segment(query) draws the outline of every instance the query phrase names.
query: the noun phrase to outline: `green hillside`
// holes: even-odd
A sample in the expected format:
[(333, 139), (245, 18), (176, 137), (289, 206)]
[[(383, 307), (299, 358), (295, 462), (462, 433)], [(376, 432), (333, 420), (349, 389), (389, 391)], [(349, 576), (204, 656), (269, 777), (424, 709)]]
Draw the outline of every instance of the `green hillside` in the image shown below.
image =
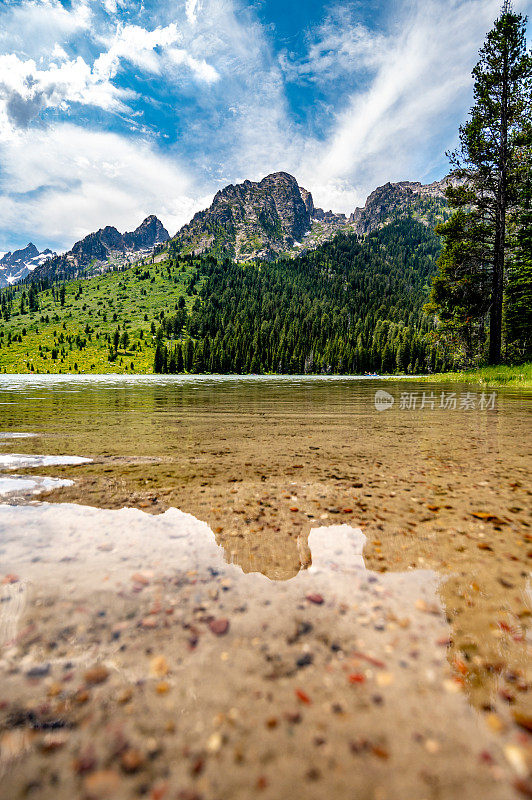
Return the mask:
[(377, 231), (360, 242), (355, 235), (341, 235), (299, 258), (246, 264), (180, 254), (172, 242), (158, 263), (139, 263), (124, 270), (53, 285), (35, 281), (0, 292), (0, 370), (8, 372), (186, 372), (247, 373), (251, 372), (310, 373), (417, 372), (442, 369), (450, 365), (444, 353), (438, 351), (433, 341), (433, 321), (422, 312), (440, 246), (438, 238), (424, 226), (412, 220), (402, 220)]
[[(22, 285), (0, 292), (0, 370), (11, 373), (42, 372), (144, 373), (152, 371), (155, 351), (155, 331), (161, 324), (162, 318), (177, 314), (180, 303), (190, 310), (198, 284), (191, 277), (197, 273), (192, 260), (181, 260), (177, 265), (164, 261), (154, 264), (139, 264), (118, 272), (108, 272), (96, 277), (56, 284), (34, 293), (30, 285)], [(60, 300), (64, 286), (64, 303)]]

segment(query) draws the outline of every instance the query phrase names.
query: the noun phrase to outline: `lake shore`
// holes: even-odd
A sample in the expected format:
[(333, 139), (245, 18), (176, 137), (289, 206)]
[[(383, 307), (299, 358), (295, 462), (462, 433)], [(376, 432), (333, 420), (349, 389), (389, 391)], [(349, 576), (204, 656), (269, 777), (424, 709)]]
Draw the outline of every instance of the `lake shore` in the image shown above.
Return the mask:
[[(303, 378), (352, 379), (376, 379), (405, 380), (429, 383), (468, 383), (478, 385), (500, 387), (505, 386), (532, 391), (532, 361), (524, 364), (514, 366), (502, 365), (494, 367), (481, 367), (476, 369), (453, 372), (416, 375), (396, 375), (392, 374), (374, 375), (284, 375), (273, 373), (261, 374), (260, 377), (295, 379)], [(113, 377), (119, 376), (128, 377), (156, 376), (152, 371), (141, 372), (115, 371), (103, 372), (88, 370), (74, 372), (4, 372), (4, 375), (43, 375), (71, 377), (82, 375), (106, 376)], [(197, 375), (190, 373), (184, 373), (167, 377), (195, 379), (213, 377), (241, 379), (259, 377), (258, 375), (240, 375), (231, 373), (222, 375), (212, 374)]]
[(509, 386), (528, 390), (532, 389), (532, 361), (524, 364), (513, 366), (504, 365), (487, 367), (482, 367), (475, 369), (456, 372), (442, 373), (420, 376), (405, 376), (407, 379), (435, 383), (469, 383), (477, 385), (494, 386)]

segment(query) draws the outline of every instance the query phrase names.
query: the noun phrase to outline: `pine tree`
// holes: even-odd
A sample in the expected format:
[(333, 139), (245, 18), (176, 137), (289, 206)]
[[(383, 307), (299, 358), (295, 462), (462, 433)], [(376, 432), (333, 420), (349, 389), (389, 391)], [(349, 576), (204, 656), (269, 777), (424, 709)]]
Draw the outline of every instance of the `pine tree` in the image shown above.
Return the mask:
[(436, 312), (440, 324), (440, 329), (454, 353), (457, 361), (470, 365), (480, 356), (484, 338), (484, 319), (490, 303), (490, 292), (489, 275), (485, 268), (487, 256), (486, 228), (477, 212), (458, 208), (447, 222), (437, 227), (436, 231), (443, 236), (444, 244), (438, 263), (438, 272), (432, 283), (430, 301), (425, 307), (427, 312)]
[(154, 373), (166, 373), (166, 349), (161, 341), (157, 341), (154, 360)]
[[(441, 293), (448, 284), (449, 295), (453, 294), (453, 284), (460, 286), (464, 274), (470, 265), (474, 287), (470, 309), (462, 305), (460, 313), (477, 321), (480, 330), (479, 316), (485, 313), (483, 302), (478, 302), (477, 289), (484, 281), (480, 274), (485, 271), (489, 280), (487, 299), (489, 311), (489, 363), (499, 363), (501, 359), (502, 337), (502, 319), (506, 250), (508, 246), (507, 214), (521, 198), (519, 160), (525, 134), (524, 123), (530, 113), (531, 99), (532, 57), (526, 50), (526, 18), (512, 12), (510, 2), (505, 2), (502, 12), (489, 33), (481, 50), (479, 60), (473, 71), (475, 104), (470, 113), (470, 118), (460, 129), (460, 149), (450, 156), (459, 183), (446, 190), (450, 206), (469, 217), (470, 236), (460, 236), (459, 262), (452, 265), (453, 230), (446, 240), (446, 250), (437, 280)], [(433, 301), (438, 307), (438, 300), (433, 291)], [(448, 232), (443, 228), (442, 232), (445, 238)], [(471, 258), (466, 254), (469, 245)]]
[(179, 343), (176, 347), (176, 374), (180, 374), (184, 372), (183, 349)]

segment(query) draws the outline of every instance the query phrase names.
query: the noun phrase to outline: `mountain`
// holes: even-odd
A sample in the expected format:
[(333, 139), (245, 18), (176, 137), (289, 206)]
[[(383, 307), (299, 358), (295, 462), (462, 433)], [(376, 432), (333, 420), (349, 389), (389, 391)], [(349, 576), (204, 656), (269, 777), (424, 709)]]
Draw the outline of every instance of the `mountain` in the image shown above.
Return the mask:
[(48, 249), (41, 252), (31, 241), (26, 247), (15, 251), (5, 253), (0, 260), (0, 288), (11, 285), (24, 278), (48, 260), (57, 254)]
[(311, 226), (311, 218), (308, 205), (304, 200), (296, 179), (287, 173), (279, 172), (267, 176), (257, 183), (248, 180), (236, 185), (230, 184), (216, 194), (210, 208), (195, 214), (192, 220), (175, 235), (174, 240), (180, 252), (197, 254), (208, 251), (220, 256), (225, 256), (242, 261), (259, 258), (271, 259), (293, 247), (295, 242), (301, 239)]
[(230, 185), (219, 191), (208, 209), (199, 212), (172, 239), (174, 252), (197, 254), (211, 253), (219, 257), (228, 257), (237, 261), (270, 260), (287, 254), (299, 255), (328, 241), (341, 231), (366, 235), (395, 220), (410, 217), (430, 227), (445, 218), (446, 210), (445, 189), (448, 179), (428, 185), (413, 182), (389, 183), (375, 190), (369, 197), (363, 209), (357, 208), (348, 218), (343, 214), (316, 208), (310, 191), (298, 185), (296, 178), (285, 172), (277, 172), (267, 176), (259, 182), (245, 181), (240, 184)]
[(150, 254), (156, 245), (166, 242), (169, 238), (168, 232), (157, 217), (150, 215), (133, 231), (122, 234), (114, 227), (108, 226), (88, 235), (74, 244), (71, 250), (50, 260), (34, 271), (33, 277), (60, 280), (71, 278), (81, 274), (87, 275), (104, 271), (115, 266), (121, 266), (139, 258)]
[(207, 252), (241, 261), (248, 261), (258, 259), (271, 260), (281, 255), (298, 254), (329, 239), (348, 224), (345, 214), (338, 214), (315, 207), (311, 192), (299, 186), (295, 177), (285, 172), (278, 172), (268, 175), (259, 182), (247, 180), (240, 184), (229, 185), (217, 193), (210, 207), (197, 213), (190, 222), (177, 233), (173, 240), (179, 252), (198, 254)]
[[(350, 216), (315, 207), (311, 192), (299, 185), (295, 177), (285, 172), (275, 172), (256, 182), (247, 180), (239, 184), (231, 184), (217, 192), (210, 207), (195, 214), (191, 221), (182, 227), (171, 240), (171, 253), (198, 255), (205, 253), (242, 262), (257, 260), (271, 261), (283, 256), (299, 256), (329, 241), (341, 232), (365, 236), (394, 221), (411, 218), (431, 228), (447, 217), (447, 206), (444, 192), (449, 178), (427, 185), (416, 182), (387, 183), (370, 194), (363, 208), (356, 208)], [(115, 227), (107, 226), (77, 242), (67, 253), (53, 258), (34, 270), (33, 277), (62, 280), (81, 275), (91, 275), (153, 254), (153, 248), (170, 240), (169, 234), (156, 216), (149, 216), (134, 231), (121, 234)]]
[(397, 219), (402, 219), (409, 216), (428, 226), (433, 227), (446, 216), (447, 206), (445, 195), (445, 190), (452, 178), (445, 178), (444, 180), (427, 185), (423, 185), (419, 182), (410, 182), (388, 183), (378, 188), (369, 195), (364, 208), (356, 208), (349, 218), (349, 223), (358, 234), (365, 234), (370, 233)]
[(170, 238), (168, 232), (164, 227), (159, 219), (154, 215), (150, 215), (132, 232), (124, 234), (123, 239), (126, 250), (136, 252), (145, 249), (151, 249), (157, 244), (164, 243)]

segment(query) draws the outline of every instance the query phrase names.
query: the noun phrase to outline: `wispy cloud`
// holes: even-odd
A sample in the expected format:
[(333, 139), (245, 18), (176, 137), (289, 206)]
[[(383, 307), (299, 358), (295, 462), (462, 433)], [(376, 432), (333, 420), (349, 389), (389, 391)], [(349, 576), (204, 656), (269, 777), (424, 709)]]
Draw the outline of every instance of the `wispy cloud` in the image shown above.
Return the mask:
[(305, 54), (295, 54), (286, 49), (281, 52), (279, 57), (280, 65), (287, 80), (293, 82), (327, 85), (338, 80), (345, 80), (366, 70), (371, 70), (381, 65), (386, 56), (386, 51), (389, 44), (388, 39), (383, 33), (369, 29), (357, 20), (354, 8), (348, 5), (343, 4), (331, 9), (325, 20), (308, 34), (308, 48)]
[(368, 73), (365, 82), (353, 87), (344, 106), (336, 110), (329, 135), (316, 145), (315, 164), (302, 163), (301, 171), (307, 181), (312, 179), (317, 199), (346, 210), (363, 201), (371, 188), (388, 180), (421, 179), (429, 175), (435, 160), (442, 164), (444, 151), (454, 144), (458, 124), (464, 117), (471, 98), (471, 70), (485, 35), (499, 11), (500, 0), (417, 0), (404, 4), (402, 13), (394, 20), (386, 34), (345, 26), (340, 33), (336, 51), (331, 47), (324, 48), (323, 42), (331, 43), (327, 25), (321, 30), (327, 34), (311, 45), (308, 58), (299, 65), (297, 74), (316, 80), (336, 74), (339, 64), (344, 75), (346, 53), (359, 51)]

